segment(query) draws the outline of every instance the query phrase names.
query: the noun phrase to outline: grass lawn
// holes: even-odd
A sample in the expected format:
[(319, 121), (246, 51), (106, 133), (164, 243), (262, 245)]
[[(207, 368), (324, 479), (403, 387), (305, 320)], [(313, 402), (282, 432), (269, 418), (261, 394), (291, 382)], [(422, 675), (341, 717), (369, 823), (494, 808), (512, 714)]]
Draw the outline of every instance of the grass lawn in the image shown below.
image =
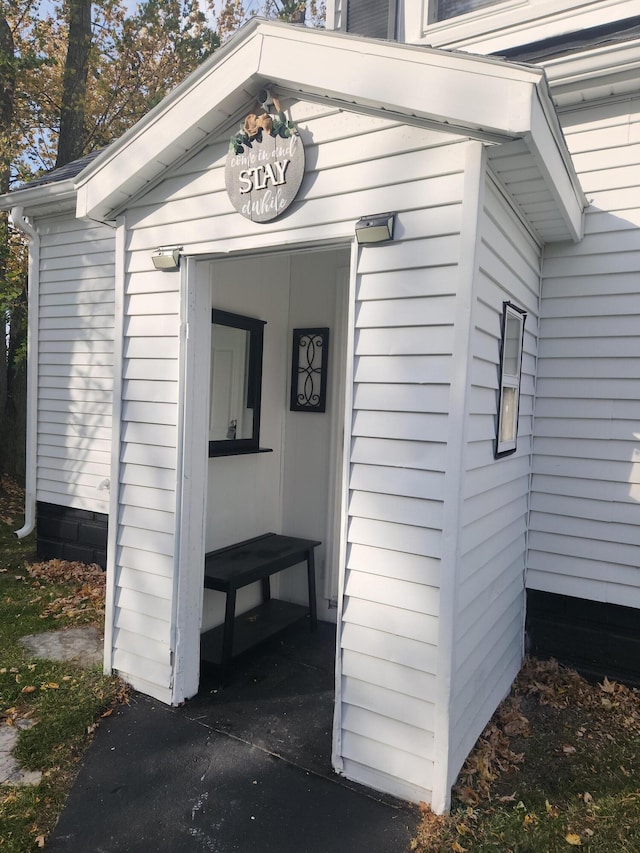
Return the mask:
[(20, 726), (25, 720), (36, 725), (20, 731), (15, 753), (24, 768), (42, 771), (42, 781), (36, 786), (0, 786), (0, 853), (24, 853), (44, 846), (48, 834), (54, 826), (76, 772), (78, 760), (86, 746), (97, 721), (127, 694), (118, 679), (102, 676), (101, 667), (83, 668), (72, 664), (31, 658), (17, 641), (23, 636), (72, 625), (94, 624), (102, 628), (103, 582), (98, 572), (84, 571), (76, 564), (46, 563), (36, 577), (26, 569), (35, 560), (33, 538), (19, 542), (12, 532), (23, 524), (22, 495), (11, 483), (4, 481), (0, 485), (0, 726)]
[(579, 847), (591, 853), (640, 853), (640, 693), (605, 679), (599, 686), (588, 683), (576, 673), (558, 666), (555, 662), (528, 660), (514, 684), (510, 696), (500, 705), (461, 771), (454, 793), (451, 815), (437, 818), (425, 806), (419, 833), (411, 848), (419, 853), (490, 853), (558, 853)]

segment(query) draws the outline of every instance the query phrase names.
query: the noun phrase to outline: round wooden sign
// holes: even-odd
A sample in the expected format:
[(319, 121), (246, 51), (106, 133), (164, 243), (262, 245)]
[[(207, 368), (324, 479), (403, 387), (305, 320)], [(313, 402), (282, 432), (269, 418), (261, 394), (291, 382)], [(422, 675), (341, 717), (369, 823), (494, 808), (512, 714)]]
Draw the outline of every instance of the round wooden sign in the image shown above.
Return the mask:
[(286, 138), (265, 133), (261, 141), (255, 140), (239, 154), (231, 150), (227, 156), (225, 171), (226, 190), (235, 209), (245, 217), (255, 222), (267, 222), (280, 216), (294, 200), (301, 184), (304, 173), (305, 160), (302, 142), (296, 133)]

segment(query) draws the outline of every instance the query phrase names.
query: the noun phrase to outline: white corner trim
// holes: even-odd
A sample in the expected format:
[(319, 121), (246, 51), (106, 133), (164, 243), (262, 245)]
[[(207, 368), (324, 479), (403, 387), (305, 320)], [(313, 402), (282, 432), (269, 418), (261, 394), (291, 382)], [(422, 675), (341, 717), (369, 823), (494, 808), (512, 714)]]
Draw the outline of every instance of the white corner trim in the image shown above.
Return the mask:
[(471, 333), (474, 311), (474, 292), (478, 245), (478, 230), (483, 206), (487, 167), (487, 149), (479, 143), (469, 142), (465, 161), (459, 273), (456, 299), (454, 339), (454, 359), (465, 368), (456, 373), (456, 379), (450, 387), (449, 428), (445, 481), (445, 522), (442, 533), (442, 561), (438, 642), (440, 672), (438, 673), (434, 733), (434, 779), (431, 805), (435, 813), (440, 814), (448, 810), (451, 796), (451, 706), (453, 686), (456, 670), (456, 651), (454, 641), (456, 604), (458, 595), (459, 523), (463, 500), (460, 490), (466, 455), (466, 429), (468, 404), (469, 374), (471, 367)]
[(174, 564), (172, 608), (171, 645), (173, 656), (172, 688), (171, 703), (176, 706), (197, 692), (199, 684), (200, 654), (200, 635), (204, 595), (203, 576), (204, 566), (208, 467), (205, 453), (208, 446), (208, 420), (210, 384), (210, 359), (202, 356), (210, 351), (211, 309), (210, 286), (204, 286), (210, 275), (208, 262), (199, 262), (193, 257), (182, 258), (181, 268), (179, 401), (178, 412)]
[(348, 533), (349, 477), (351, 461), (351, 454), (355, 344), (355, 313), (358, 269), (359, 247), (354, 237), (351, 244), (346, 324), (344, 374), (342, 470), (339, 474), (340, 495), (342, 508), (339, 541), (337, 552), (339, 556), (338, 569), (338, 582), (335, 665), (335, 692), (332, 743), (332, 767), (339, 773), (344, 772), (344, 760), (342, 752), (342, 651), (341, 642), (346, 570), (347, 537)]
[(123, 368), (125, 278), (126, 254), (126, 217), (122, 215), (116, 225), (114, 255), (114, 293), (115, 297), (114, 320), (113, 387), (111, 423), (112, 428), (107, 547), (104, 636), (104, 672), (109, 675), (113, 669), (113, 645), (116, 589), (115, 578), (117, 561), (120, 487), (120, 453), (122, 406)]

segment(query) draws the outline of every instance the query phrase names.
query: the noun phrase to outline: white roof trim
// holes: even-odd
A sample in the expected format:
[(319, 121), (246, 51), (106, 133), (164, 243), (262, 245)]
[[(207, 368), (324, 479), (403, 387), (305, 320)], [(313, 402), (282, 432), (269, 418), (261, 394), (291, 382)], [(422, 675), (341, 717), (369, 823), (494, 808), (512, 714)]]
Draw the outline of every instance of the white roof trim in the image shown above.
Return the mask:
[(32, 188), (26, 187), (9, 192), (0, 196), (0, 210), (8, 210), (14, 207), (23, 207), (26, 213), (32, 214), (47, 210), (57, 211), (67, 208), (72, 210), (76, 195), (73, 178), (48, 184), (41, 184)]
[(440, 129), (488, 142), (525, 139), (537, 162), (543, 153), (546, 175), (563, 185), (553, 189), (570, 236), (577, 240), (584, 200), (563, 141), (541, 69), (466, 54), (402, 45), (270, 22), (253, 20), (181, 84), (154, 109), (95, 160), (77, 179), (77, 214), (106, 222), (177, 160), (231, 118), (266, 84), (301, 98), (322, 99), (354, 111), (374, 112), (414, 124), (438, 125)]
[(616, 43), (540, 61), (544, 64), (554, 98), (564, 106), (583, 103), (587, 99), (599, 99), (603, 97), (637, 91), (640, 87), (640, 39)]

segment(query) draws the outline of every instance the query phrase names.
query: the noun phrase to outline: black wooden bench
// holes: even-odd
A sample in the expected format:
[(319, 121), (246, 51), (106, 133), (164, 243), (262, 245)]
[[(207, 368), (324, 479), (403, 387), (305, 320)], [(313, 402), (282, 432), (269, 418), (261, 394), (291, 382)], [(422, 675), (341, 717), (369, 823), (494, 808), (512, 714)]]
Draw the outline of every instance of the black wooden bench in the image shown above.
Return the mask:
[[(322, 543), (316, 541), (269, 533), (234, 545), (207, 553), (205, 557), (204, 587), (226, 593), (225, 619), (223, 624), (208, 631), (201, 635), (201, 657), (203, 661), (219, 665), (223, 682), (228, 681), (232, 659), (303, 617), (310, 616), (311, 631), (317, 628), (314, 548)], [(282, 570), (303, 562), (307, 563), (308, 593), (308, 607), (271, 598), (270, 576)], [(235, 615), (237, 590), (258, 581), (262, 584), (262, 604), (238, 616)]]

